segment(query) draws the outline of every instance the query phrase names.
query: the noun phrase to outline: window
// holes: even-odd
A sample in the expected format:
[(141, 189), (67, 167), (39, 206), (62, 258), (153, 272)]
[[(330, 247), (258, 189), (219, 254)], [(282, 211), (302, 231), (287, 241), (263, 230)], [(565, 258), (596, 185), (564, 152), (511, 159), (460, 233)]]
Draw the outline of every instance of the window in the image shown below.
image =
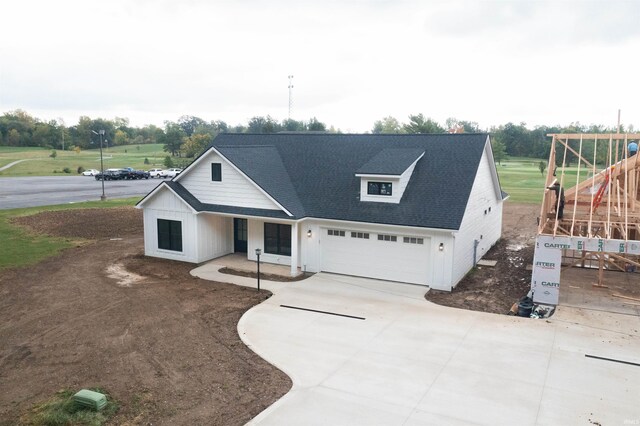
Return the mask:
[(335, 230), (329, 229), (327, 232), (329, 236), (334, 236), (345, 237), (345, 231), (343, 230)]
[(158, 248), (163, 249), (182, 252), (182, 222), (173, 220), (157, 219), (158, 237)]
[(424, 244), (424, 240), (423, 238), (409, 237), (404, 237), (403, 240), (404, 243), (415, 244), (420, 244), (420, 245)]
[(357, 232), (351, 232), (351, 236), (352, 238), (369, 239), (369, 233)]
[(381, 241), (385, 241), (396, 242), (397, 240), (397, 236), (393, 235), (378, 234), (378, 240)]
[(211, 166), (211, 176), (212, 181), (222, 182), (222, 176), (221, 163), (212, 163)]
[(291, 255), (291, 225), (269, 223), (264, 223), (264, 245), (265, 253), (289, 256)]
[(388, 182), (368, 182), (367, 191), (368, 195), (379, 195), (392, 196), (392, 183)]

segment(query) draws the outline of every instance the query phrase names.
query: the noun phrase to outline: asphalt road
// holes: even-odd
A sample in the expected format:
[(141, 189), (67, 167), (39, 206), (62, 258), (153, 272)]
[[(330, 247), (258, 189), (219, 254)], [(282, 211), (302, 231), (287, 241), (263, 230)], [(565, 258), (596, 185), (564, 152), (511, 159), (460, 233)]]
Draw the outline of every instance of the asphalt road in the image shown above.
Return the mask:
[[(102, 193), (101, 182), (90, 176), (50, 176), (46, 177), (6, 177), (0, 178), (0, 209), (8, 209), (70, 203), (99, 200)], [(114, 198), (143, 197), (159, 184), (162, 180), (156, 179), (141, 180), (105, 181), (105, 194), (108, 199)]]

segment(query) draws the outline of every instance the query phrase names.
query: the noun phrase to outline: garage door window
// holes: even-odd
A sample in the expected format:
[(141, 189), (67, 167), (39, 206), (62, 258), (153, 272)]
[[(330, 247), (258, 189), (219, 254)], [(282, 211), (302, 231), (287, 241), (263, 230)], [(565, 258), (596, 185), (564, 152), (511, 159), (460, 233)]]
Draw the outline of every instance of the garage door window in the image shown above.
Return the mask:
[(291, 255), (291, 226), (283, 224), (265, 223), (264, 226), (264, 243), (265, 253), (289, 256)]
[(393, 235), (378, 234), (378, 240), (380, 241), (384, 241), (397, 242), (397, 236)]
[(369, 239), (369, 233), (355, 232), (351, 232), (351, 237), (354, 238)]
[(326, 231), (329, 236), (334, 236), (345, 237), (345, 231), (343, 230), (334, 230), (330, 229)]
[(158, 248), (168, 250), (182, 252), (182, 222), (173, 220), (157, 219), (158, 237)]
[(424, 244), (424, 242), (423, 238), (409, 237), (404, 237), (403, 239), (404, 243), (417, 244)]

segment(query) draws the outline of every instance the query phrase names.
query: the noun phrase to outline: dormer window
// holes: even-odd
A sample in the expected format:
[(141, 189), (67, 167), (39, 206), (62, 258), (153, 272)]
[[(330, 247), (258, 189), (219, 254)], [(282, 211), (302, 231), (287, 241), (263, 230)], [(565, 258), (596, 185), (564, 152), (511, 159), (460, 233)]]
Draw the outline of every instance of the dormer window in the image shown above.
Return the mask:
[(375, 182), (369, 181), (367, 188), (367, 195), (379, 195), (392, 196), (392, 182)]

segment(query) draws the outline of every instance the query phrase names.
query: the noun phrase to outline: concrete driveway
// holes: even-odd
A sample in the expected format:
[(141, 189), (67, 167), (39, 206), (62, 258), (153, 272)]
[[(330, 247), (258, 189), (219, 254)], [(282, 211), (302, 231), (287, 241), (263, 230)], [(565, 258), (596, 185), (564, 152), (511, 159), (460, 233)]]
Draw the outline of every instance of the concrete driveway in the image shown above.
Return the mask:
[[(640, 366), (588, 357), (595, 356), (640, 364), (640, 318), (633, 316), (561, 308), (551, 320), (535, 320), (466, 311), (438, 306), (424, 300), (422, 287), (320, 273), (302, 282), (276, 285), (274, 296), (247, 312), (239, 321), (238, 330), (243, 341), (261, 356), (288, 374), (295, 384), (290, 392), (254, 419), (252, 424), (361, 425), (484, 424), (488, 425), (579, 424), (640, 424)], [(303, 309), (322, 311), (350, 316), (337, 316)], [(254, 280), (247, 280), (246, 285), (255, 285)]]

